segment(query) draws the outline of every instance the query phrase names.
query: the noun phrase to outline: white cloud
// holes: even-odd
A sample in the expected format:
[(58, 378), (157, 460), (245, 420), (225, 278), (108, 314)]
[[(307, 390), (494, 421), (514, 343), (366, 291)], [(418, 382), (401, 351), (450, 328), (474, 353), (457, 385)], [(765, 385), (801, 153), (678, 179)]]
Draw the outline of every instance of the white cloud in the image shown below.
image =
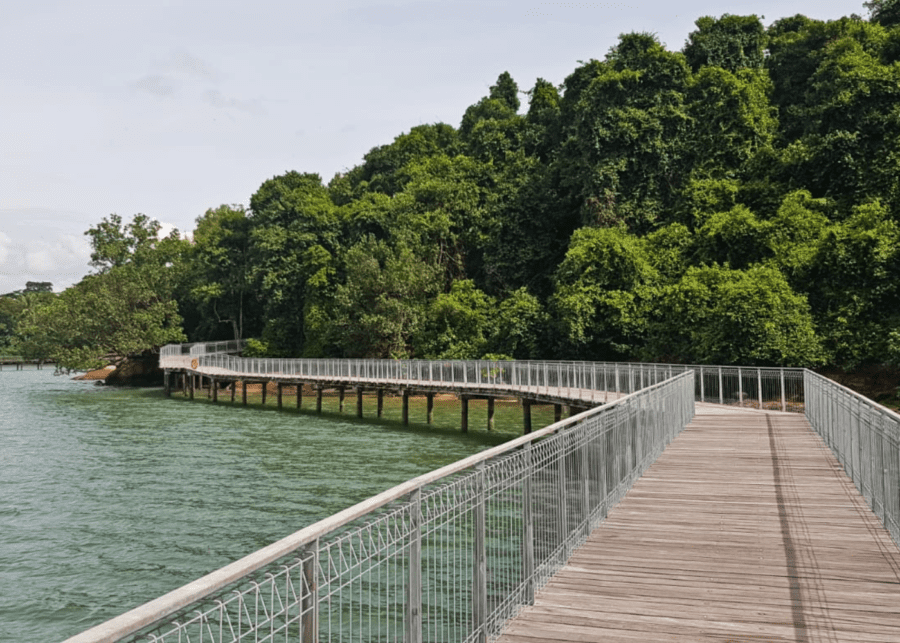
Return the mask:
[(49, 250), (45, 249), (25, 253), (25, 264), (29, 272), (35, 272), (40, 274), (44, 274), (50, 272), (56, 267), (53, 256)]
[(0, 231), (0, 265), (3, 265), (9, 255), (9, 247), (12, 242), (8, 235)]
[(170, 96), (175, 93), (176, 88), (174, 82), (170, 78), (157, 74), (151, 74), (140, 79), (133, 85), (139, 89), (158, 96)]

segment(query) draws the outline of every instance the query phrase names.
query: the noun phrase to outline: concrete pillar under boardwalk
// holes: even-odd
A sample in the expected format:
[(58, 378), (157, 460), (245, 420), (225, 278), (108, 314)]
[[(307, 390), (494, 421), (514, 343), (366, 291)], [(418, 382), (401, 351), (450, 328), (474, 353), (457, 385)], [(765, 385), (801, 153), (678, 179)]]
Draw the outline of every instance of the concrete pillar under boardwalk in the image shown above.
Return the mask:
[(320, 387), (316, 389), (316, 412), (321, 414), (322, 410), (322, 405), (323, 389)]
[(487, 411), (488, 415), (487, 424), (487, 430), (491, 432), (494, 428), (495, 424), (494, 416), (495, 412), (495, 401), (493, 397), (487, 399)]
[(409, 390), (405, 388), (402, 392), (402, 425), (408, 425), (409, 421)]
[(524, 434), (530, 434), (532, 431), (531, 404), (531, 401), (526, 399), (522, 399), (523, 412), (523, 416)]
[(461, 410), (461, 430), (464, 434), (468, 432), (468, 406), (469, 398), (463, 395), (464, 396), (460, 396)]
[(427, 401), (427, 422), (430, 426), (433, 422), (434, 406), (434, 393), (427, 393), (426, 397)]
[(356, 414), (358, 418), (363, 418), (363, 388), (356, 388)]
[(283, 404), (283, 383), (279, 381), (277, 384), (277, 408), (281, 411)]
[(377, 391), (377, 417), (382, 418), (383, 412), (384, 390), (379, 388)]

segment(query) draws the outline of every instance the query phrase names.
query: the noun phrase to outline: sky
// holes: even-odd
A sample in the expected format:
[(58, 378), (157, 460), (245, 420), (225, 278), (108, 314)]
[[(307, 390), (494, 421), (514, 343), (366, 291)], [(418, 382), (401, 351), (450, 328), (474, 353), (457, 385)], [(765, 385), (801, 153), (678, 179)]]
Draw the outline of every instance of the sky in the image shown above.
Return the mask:
[(862, 2), (825, 0), (706, 1), (536, 2), (529, 0), (427, 1), (289, 0), (32, 0), (4, 3), (0, 25), (0, 183), (0, 294), (24, 288), (27, 281), (51, 281), (57, 293), (90, 273), (87, 229), (114, 212), (128, 221), (139, 212), (188, 234), (204, 211), (222, 204), (246, 204), (263, 181), (291, 170), (318, 173), (324, 181), (361, 163), (366, 152), (419, 124), (442, 122), (458, 127), (465, 109), (485, 96), (500, 74), (507, 70), (525, 92), (540, 77), (558, 86), (582, 61), (603, 58), (623, 32), (652, 32), (672, 51), (680, 50), (699, 16), (762, 15), (764, 24), (800, 13), (823, 21), (855, 13), (866, 16)]

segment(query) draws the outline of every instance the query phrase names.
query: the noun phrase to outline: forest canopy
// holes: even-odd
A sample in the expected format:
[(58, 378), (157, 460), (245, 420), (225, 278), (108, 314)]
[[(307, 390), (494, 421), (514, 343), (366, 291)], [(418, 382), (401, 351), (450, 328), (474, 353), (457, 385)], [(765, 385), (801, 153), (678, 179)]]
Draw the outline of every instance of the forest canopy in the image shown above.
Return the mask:
[(488, 356), (798, 366), (900, 363), (900, 22), (897, 1), (868, 2), (869, 20), (854, 16), (824, 22), (796, 14), (765, 26), (760, 16), (701, 16), (680, 51), (669, 51), (652, 33), (624, 33), (604, 56), (579, 63), (559, 86), (543, 79), (523, 90), (507, 71), (460, 117), (460, 124), (422, 124), (367, 152), (361, 164), (324, 182), (318, 174), (290, 170), (265, 181), (244, 206), (220, 205), (199, 216), (190, 242), (175, 234), (161, 240), (153, 221), (140, 214), (128, 225), (114, 214), (90, 230), (95, 273), (60, 295), (30, 294), (31, 301), (0, 305), (0, 340), (45, 353), (75, 368), (170, 341), (254, 338), (252, 353), (277, 356), (464, 359)]

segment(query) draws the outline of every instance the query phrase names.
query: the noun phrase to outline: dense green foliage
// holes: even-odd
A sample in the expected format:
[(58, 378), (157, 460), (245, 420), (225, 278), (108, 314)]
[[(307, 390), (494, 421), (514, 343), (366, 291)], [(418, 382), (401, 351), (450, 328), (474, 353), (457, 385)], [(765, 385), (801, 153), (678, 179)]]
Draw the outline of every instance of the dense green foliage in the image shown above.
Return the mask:
[[(360, 165), (324, 184), (318, 175), (291, 171), (267, 180), (249, 199), (249, 208), (221, 205), (198, 218), (192, 243), (158, 237), (151, 221), (141, 215), (126, 227), (115, 215), (91, 230), (96, 273), (37, 312), (21, 313), (22, 302), (0, 301), (0, 333), (19, 318), (21, 342), (57, 342), (57, 352), (85, 364), (89, 353), (138, 350), (124, 339), (92, 344), (87, 338), (102, 330), (77, 322), (87, 301), (99, 311), (105, 296), (124, 306), (103, 312), (141, 325), (146, 347), (175, 338), (180, 317), (191, 341), (253, 337), (253, 354), (300, 356), (475, 358), (494, 354), (518, 358), (637, 359), (777, 365), (900, 363), (900, 2), (872, 0), (868, 22), (856, 16), (825, 22), (794, 15), (765, 27), (758, 16), (701, 17), (681, 52), (668, 51), (649, 33), (624, 34), (603, 59), (580, 63), (558, 88), (542, 78), (524, 92), (506, 71), (461, 117), (459, 129), (446, 124), (421, 125), (370, 151)], [(146, 276), (126, 292), (121, 270)]]

